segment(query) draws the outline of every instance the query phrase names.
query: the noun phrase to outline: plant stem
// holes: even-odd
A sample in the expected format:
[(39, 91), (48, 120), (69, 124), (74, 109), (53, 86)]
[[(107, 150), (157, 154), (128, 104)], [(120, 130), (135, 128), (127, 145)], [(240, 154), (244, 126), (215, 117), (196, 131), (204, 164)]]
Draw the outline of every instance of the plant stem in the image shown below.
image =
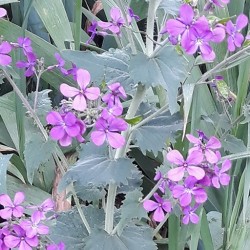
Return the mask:
[[(5, 76), (11, 85), (14, 91), (18, 95), (25, 107), (33, 118), (35, 122), (40, 130), (46, 141), (48, 140), (48, 135), (42, 124), (40, 120), (32, 108), (15, 83), (6, 71), (7, 70), (3, 69), (2, 70)], [(57, 152), (52, 154), (62, 174), (65, 174), (65, 169), (68, 169), (67, 165), (68, 165), (65, 157), (61, 151), (58, 157)], [(90, 227), (83, 213), (78, 199), (74, 189), (72, 185), (71, 190), (74, 199), (80, 216), (88, 232), (89, 234), (90, 232)], [(61, 161), (64, 162), (62, 166)], [(59, 156), (62, 160), (60, 161)], [(65, 168), (63, 167), (64, 164)]]
[(35, 112), (37, 104), (38, 98), (38, 93), (40, 82), (41, 76), (43, 72), (40, 71), (38, 75), (37, 76), (37, 81), (35, 93), (34, 103), (34, 107), (33, 108), (34, 112)]
[(162, 181), (163, 180), (159, 180), (152, 190), (146, 195), (148, 196), (143, 197), (145, 198), (141, 200), (140, 203), (142, 203), (147, 200), (151, 198), (151, 197), (156, 191), (160, 185)]
[(156, 228), (154, 229), (153, 233), (153, 237), (156, 235), (165, 223), (169, 217), (169, 213), (167, 213), (164, 218), (164, 220), (160, 222)]
[[(117, 185), (113, 183), (109, 183), (109, 184), (106, 207), (105, 222), (105, 230), (110, 234), (112, 234), (113, 226), (114, 215), (115, 201), (117, 186)], [(140, 104), (144, 98), (145, 96), (146, 90), (145, 86), (139, 84), (135, 95), (131, 103), (126, 116), (125, 119), (129, 119), (133, 118)], [(119, 159), (117, 158), (125, 157), (129, 143), (130, 128), (128, 130), (123, 132), (122, 135), (124, 136), (126, 143), (122, 148), (117, 149), (115, 154), (114, 159)]]
[(154, 37), (154, 29), (155, 17), (156, 11), (161, 1), (162, 0), (149, 0), (148, 14), (147, 21), (147, 32), (146, 43), (146, 47), (147, 55), (149, 56), (153, 53), (154, 47), (153, 39)]

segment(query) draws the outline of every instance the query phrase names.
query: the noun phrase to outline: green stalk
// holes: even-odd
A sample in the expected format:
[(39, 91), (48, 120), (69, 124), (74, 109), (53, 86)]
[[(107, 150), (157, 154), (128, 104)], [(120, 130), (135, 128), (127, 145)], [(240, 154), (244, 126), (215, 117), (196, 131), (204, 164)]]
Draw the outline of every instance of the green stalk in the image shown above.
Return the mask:
[[(115, 205), (115, 199), (116, 195), (117, 185), (113, 183), (109, 183), (109, 184), (106, 207), (105, 222), (105, 231), (110, 234), (112, 234), (113, 228), (114, 213)], [(125, 119), (129, 119), (133, 118), (140, 104), (143, 100), (145, 96), (146, 90), (145, 86), (139, 84), (135, 95), (131, 103), (126, 116)], [(121, 134), (125, 137), (126, 144), (121, 148), (117, 149), (114, 158), (116, 159), (127, 156), (126, 155), (127, 150), (129, 143), (129, 141), (130, 129), (129, 129)]]
[(82, 16), (82, 0), (76, 0), (75, 5), (75, 30), (74, 34), (75, 40), (75, 48), (76, 50), (80, 50), (81, 36), (81, 32)]

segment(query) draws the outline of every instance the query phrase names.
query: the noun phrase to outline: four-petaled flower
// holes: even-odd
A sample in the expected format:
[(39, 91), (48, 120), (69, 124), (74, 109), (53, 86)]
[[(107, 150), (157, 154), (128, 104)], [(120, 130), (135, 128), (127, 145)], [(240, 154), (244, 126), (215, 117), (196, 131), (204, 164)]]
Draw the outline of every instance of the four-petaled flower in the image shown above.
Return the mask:
[(247, 26), (248, 22), (248, 18), (246, 15), (242, 14), (241, 14), (237, 17), (236, 22), (235, 26), (230, 19), (226, 24), (226, 31), (228, 35), (228, 40), (227, 38), (228, 46), (228, 50), (232, 52), (233, 51), (235, 51), (236, 47), (241, 47), (242, 44), (244, 40), (244, 37), (240, 32), (243, 28)]
[(204, 176), (205, 172), (202, 168), (197, 166), (199, 164), (203, 161), (203, 155), (202, 153), (198, 151), (194, 151), (189, 153), (187, 158), (186, 161), (178, 150), (172, 150), (167, 154), (167, 158), (169, 162), (173, 163), (179, 167), (177, 167), (172, 169), (168, 171), (168, 178), (173, 181), (180, 181), (183, 177), (185, 172), (187, 171), (190, 176), (194, 176), (197, 180), (201, 180)]
[(196, 186), (197, 180), (197, 179), (192, 176), (188, 176), (190, 177), (187, 177), (184, 183), (184, 185), (175, 185), (172, 191), (173, 195), (174, 198), (178, 198), (182, 207), (185, 207), (191, 204), (192, 200), (192, 196), (193, 196), (196, 203), (201, 204), (199, 203), (204, 203), (207, 199), (207, 195), (205, 190), (203, 188), (199, 187)]
[(23, 215), (24, 211), (24, 207), (20, 205), (24, 202), (25, 197), (23, 192), (17, 192), (14, 197), (14, 201), (13, 202), (7, 194), (4, 194), (0, 195), (0, 204), (4, 206), (4, 209), (1, 209), (0, 212), (0, 217), (2, 217), (4, 219), (9, 219), (13, 216), (17, 218), (19, 218)]
[(231, 161), (227, 159), (222, 163), (222, 165), (221, 169), (216, 165), (214, 168), (214, 175), (212, 177), (212, 183), (215, 188), (220, 188), (220, 184), (224, 186), (228, 185), (230, 181), (230, 176), (224, 172), (228, 171), (231, 167)]
[(126, 130), (128, 126), (126, 122), (123, 119), (119, 118), (115, 118), (110, 116), (107, 120), (101, 117), (96, 121), (95, 128), (96, 130), (91, 133), (91, 138), (94, 144), (98, 146), (102, 145), (105, 141), (105, 140), (114, 148), (118, 148), (122, 147), (125, 143), (125, 139), (124, 138), (119, 132), (124, 131)]
[(121, 30), (120, 31), (121, 27), (125, 24), (125, 21), (123, 17), (120, 9), (116, 7), (112, 7), (110, 11), (110, 13), (111, 21), (109, 22), (98, 21), (97, 23), (99, 27), (100, 27), (104, 30), (109, 30), (114, 33), (118, 35), (120, 34)]
[(4, 41), (0, 44), (0, 65), (5, 66), (10, 65), (12, 61), (12, 58), (7, 54), (11, 52), (12, 48), (10, 44), (8, 42)]
[(4, 241), (5, 245), (9, 247), (10, 248), (17, 248), (21, 250), (32, 250), (32, 247), (37, 247), (39, 243), (38, 237), (37, 236), (29, 237), (27, 236), (26, 232), (23, 228), (18, 225), (14, 225), (13, 228), (15, 235), (9, 235), (5, 236)]
[(19, 37), (17, 41), (19, 46), (23, 49), (24, 54), (27, 55), (27, 53), (29, 53), (33, 52), (33, 50), (31, 46), (31, 42), (32, 43), (30, 38), (26, 37)]
[(72, 105), (74, 109), (79, 111), (83, 111), (87, 108), (86, 98), (90, 100), (97, 100), (100, 94), (100, 89), (97, 87), (91, 87), (87, 88), (90, 82), (90, 75), (88, 71), (82, 69), (78, 69), (76, 77), (77, 77), (77, 82), (80, 88), (80, 89), (75, 88), (63, 83), (63, 84), (60, 85), (60, 90), (63, 95), (67, 97), (74, 97), (74, 99)]
[(194, 212), (197, 210), (198, 206), (196, 204), (193, 208), (190, 206), (186, 206), (188, 207), (183, 208), (183, 213), (184, 215), (182, 220), (183, 224), (189, 224), (190, 220), (193, 224), (197, 224), (199, 221), (199, 216)]
[(36, 210), (32, 213), (36, 214), (34, 216), (38, 217), (42, 220), (46, 219), (46, 216), (45, 216), (47, 212), (52, 211), (54, 210), (55, 206), (55, 205), (54, 201), (50, 198), (48, 198), (39, 205), (37, 206), (31, 206), (28, 208)]
[(79, 125), (83, 123), (82, 122), (76, 118), (76, 117), (73, 113), (69, 112), (65, 114), (61, 114), (55, 111), (51, 111), (47, 116), (46, 119), (48, 124), (55, 126), (51, 129), (50, 133), (50, 137), (54, 140), (59, 140), (59, 142), (61, 146), (68, 146), (71, 144), (72, 140), (73, 137), (77, 137), (76, 138), (84, 132), (81, 126)]
[(153, 219), (157, 222), (159, 222), (163, 221), (164, 217), (164, 211), (168, 213), (171, 212), (172, 208), (172, 205), (170, 201), (169, 200), (165, 200), (156, 193), (155, 192), (154, 197), (156, 201), (148, 200), (144, 201), (143, 204), (144, 209), (148, 211), (154, 211), (153, 215)]
[(35, 74), (36, 69), (35, 67), (37, 62), (37, 58), (35, 54), (32, 52), (28, 52), (26, 53), (27, 61), (19, 61), (16, 63), (16, 67), (19, 68), (26, 68), (25, 75), (27, 77), (29, 77)]

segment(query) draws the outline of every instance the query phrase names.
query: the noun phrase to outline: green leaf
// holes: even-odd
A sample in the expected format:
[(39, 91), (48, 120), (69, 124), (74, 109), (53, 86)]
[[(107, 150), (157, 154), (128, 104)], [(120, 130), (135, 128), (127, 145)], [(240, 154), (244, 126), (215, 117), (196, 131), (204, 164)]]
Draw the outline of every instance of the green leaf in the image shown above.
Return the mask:
[(142, 119), (142, 116), (136, 116), (136, 117), (129, 119), (125, 119), (126, 122), (131, 125), (135, 125), (139, 123)]
[(175, 142), (175, 132), (182, 129), (183, 123), (181, 118), (178, 113), (172, 115), (168, 112), (158, 117), (153, 119), (144, 125), (134, 130), (133, 139), (134, 144), (140, 148), (143, 154), (146, 154), (146, 151), (152, 151), (155, 156), (157, 156), (158, 152), (163, 150), (162, 149), (166, 147), (167, 140), (170, 140), (171, 142)]
[(39, 0), (34, 0), (33, 5), (44, 24), (50, 35), (55, 43), (59, 49), (65, 49), (65, 41), (70, 41), (70, 42), (74, 41), (69, 21), (65, 10), (63, 4), (61, 0), (52, 0), (54, 1), (46, 0), (41, 1)]
[(52, 155), (53, 151), (55, 147), (55, 142), (54, 144), (51, 140), (45, 141), (40, 133), (30, 133), (25, 144), (25, 148), (24, 153), (26, 164), (27, 172), (27, 176), (30, 183), (34, 182), (33, 181), (34, 175), (36, 170), (38, 170), (41, 165), (42, 164), (48, 162)]
[(184, 57), (177, 54), (173, 46), (164, 46), (154, 57), (149, 57), (143, 53), (139, 53), (131, 58), (129, 66), (131, 77), (136, 84), (140, 82), (148, 87), (155, 87), (161, 85), (167, 92), (168, 97), (169, 101), (169, 105), (171, 113), (173, 113), (179, 110), (179, 106), (176, 99), (177, 99), (178, 90), (181, 82), (185, 79), (187, 73), (186, 70), (187, 63), (184, 58)]
[(106, 151), (108, 147), (104, 146), (98, 147), (91, 143), (89, 143), (81, 148), (84, 150), (79, 154), (79, 159), (67, 172), (63, 177), (59, 185), (59, 189), (63, 189), (73, 182), (78, 188), (82, 186), (87, 186), (92, 185), (98, 187), (105, 187), (108, 183), (113, 182), (118, 185), (124, 184), (124, 185), (128, 184), (128, 178), (132, 178), (132, 172), (136, 169), (132, 162), (133, 162), (133, 159), (122, 158), (116, 159), (109, 159)]
[(225, 151), (227, 151), (231, 153), (238, 153), (247, 151), (247, 149), (242, 140), (235, 137), (236, 136), (231, 135), (227, 135), (227, 137), (222, 141), (222, 145)]
[(150, 228), (143, 226), (127, 226), (123, 231), (121, 236), (114, 235), (110, 235), (105, 231), (101, 229), (95, 229), (87, 239), (86, 243), (85, 250), (97, 250), (95, 249), (102, 250), (129, 250), (157, 250), (156, 245), (152, 239), (152, 232)]
[[(50, 228), (50, 233), (49, 238), (56, 243), (63, 241), (66, 246), (66, 250), (85, 249), (85, 241), (88, 234), (87, 230), (85, 228), (77, 210), (74, 208), (72, 210), (58, 214), (58, 217), (55, 225)], [(91, 228), (97, 227), (102, 227), (104, 224), (104, 219), (105, 217), (103, 209), (98, 209), (92, 206), (82, 207), (83, 212), (86, 217)]]
[(209, 228), (211, 235), (213, 241), (214, 249), (218, 249), (222, 246), (223, 242), (223, 235), (224, 231), (222, 227), (221, 228), (222, 222), (222, 214), (216, 211), (212, 211), (207, 214), (207, 217)]
[(107, 84), (115, 82), (119, 82), (122, 84), (126, 91), (131, 91), (131, 88), (134, 84), (129, 74), (128, 68), (128, 64), (130, 57), (126, 50), (110, 49), (110, 51), (99, 54), (95, 52), (85, 51), (76, 51), (66, 50), (62, 51), (62, 56), (66, 59), (76, 64), (80, 68), (84, 68), (89, 71), (91, 75), (91, 79), (95, 84), (100, 85), (104, 79)]
[(19, 0), (0, 0), (0, 5), (9, 4), (10, 3), (19, 2)]
[(183, 1), (181, 0), (162, 0), (159, 6), (159, 9), (163, 9), (167, 14), (170, 14), (174, 16), (178, 14), (179, 12), (180, 7)]
[[(52, 110), (52, 105), (50, 97), (47, 95), (53, 90), (46, 89), (37, 93), (37, 98), (36, 113), (40, 120), (44, 126), (47, 125), (46, 118), (47, 113)], [(28, 95), (27, 99), (31, 106), (32, 107), (34, 107), (34, 103), (36, 92), (32, 92)]]
[(207, 217), (206, 212), (203, 208), (202, 210), (203, 210), (202, 214), (201, 223), (201, 239), (202, 239), (205, 250), (215, 249), (213, 243), (211, 233), (210, 231)]
[(0, 194), (6, 193), (7, 191), (6, 184), (6, 180), (7, 170), (9, 163), (9, 161), (12, 155), (11, 154), (9, 155), (0, 155)]
[(123, 204), (119, 211), (121, 213), (120, 220), (118, 224), (118, 233), (119, 235), (122, 231), (122, 230), (128, 223), (131, 219), (136, 219), (140, 220), (143, 218), (149, 219), (146, 211), (143, 207), (143, 205), (140, 201), (143, 195), (139, 190), (134, 190), (134, 191), (127, 193), (123, 202)]

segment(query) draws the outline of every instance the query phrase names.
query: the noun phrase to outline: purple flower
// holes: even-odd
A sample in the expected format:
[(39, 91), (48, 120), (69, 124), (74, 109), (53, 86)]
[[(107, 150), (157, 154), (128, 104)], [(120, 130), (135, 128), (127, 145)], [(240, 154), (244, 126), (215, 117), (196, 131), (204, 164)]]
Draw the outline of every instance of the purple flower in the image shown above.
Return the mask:
[(244, 37), (240, 32), (243, 28), (247, 26), (248, 22), (248, 18), (246, 15), (242, 14), (241, 14), (237, 17), (236, 21), (236, 25), (235, 23), (234, 25), (230, 19), (226, 24), (226, 31), (228, 35), (228, 40), (227, 38), (228, 46), (228, 50), (232, 52), (235, 51), (236, 47), (241, 47), (244, 40)]
[(7, 11), (3, 8), (0, 8), (0, 18), (1, 18), (7, 15)]
[(121, 30), (120, 30), (122, 25), (123, 26), (125, 23), (125, 21), (123, 17), (120, 9), (116, 7), (112, 7), (110, 11), (111, 21), (109, 22), (98, 21), (97, 23), (99, 27), (100, 27), (104, 30), (109, 30), (114, 33), (116, 34), (120, 34)]
[(9, 247), (6, 246), (4, 242), (4, 238), (6, 235), (5, 233), (4, 235), (3, 229), (0, 229), (0, 249), (3, 250), (9, 250)]
[(63, 242), (61, 242), (57, 244), (52, 244), (47, 246), (46, 250), (64, 250), (65, 248), (65, 246)]
[(115, 106), (122, 106), (120, 99), (120, 98), (125, 99), (127, 98), (127, 96), (124, 89), (119, 82), (118, 82), (108, 85), (108, 87), (111, 92), (106, 94), (102, 97), (102, 100), (110, 106), (110, 107)]
[(123, 108), (122, 106), (116, 106), (108, 105), (108, 107), (104, 108), (101, 114), (101, 115), (104, 119), (108, 119), (110, 116), (114, 117), (118, 116), (122, 114)]
[(167, 157), (168, 161), (177, 165), (178, 167), (172, 169), (168, 171), (168, 178), (173, 181), (179, 181), (183, 178), (185, 171), (187, 171), (189, 175), (193, 176), (198, 180), (202, 179), (203, 178), (205, 174), (204, 170), (200, 167), (196, 166), (199, 165), (203, 160), (203, 154), (198, 151), (190, 152), (186, 160), (185, 161), (183, 157), (181, 154), (178, 150), (173, 150), (169, 152), (168, 151)]
[(68, 76), (68, 70), (67, 70), (64, 68), (63, 68), (65, 64), (65, 62), (62, 58), (59, 53), (55, 53), (55, 55), (54, 55), (58, 63), (58, 64), (55, 66), (59, 68), (62, 74), (66, 76), (67, 74)]
[(30, 219), (31, 220), (25, 220), (20, 222), (20, 225), (26, 232), (27, 237), (31, 238), (37, 235), (45, 235), (49, 233), (49, 227), (45, 225), (40, 223), (41, 219), (40, 216), (35, 213), (33, 213)]
[(55, 126), (51, 129), (50, 133), (50, 137), (54, 140), (59, 140), (60, 145), (63, 146), (68, 146), (70, 145), (72, 141), (72, 137), (76, 137), (82, 132), (78, 122), (78, 120), (74, 114), (70, 112), (66, 114), (61, 114), (55, 111), (51, 111), (47, 116), (46, 119), (48, 124)]
[(28, 53), (32, 53), (33, 51), (32, 46), (31, 48), (31, 43), (32, 43), (30, 38), (26, 37), (19, 37), (17, 41), (19, 46), (22, 48), (25, 55)]
[(182, 220), (183, 224), (189, 224), (190, 221), (195, 224), (197, 224), (199, 221), (199, 216), (194, 212), (197, 210), (198, 206), (197, 205), (192, 208), (191, 206), (188, 206), (183, 209), (183, 213), (184, 215)]
[(32, 206), (28, 207), (31, 209), (35, 209), (34, 213), (33, 213), (35, 217), (41, 218), (39, 219), (42, 220), (46, 219), (46, 218), (45, 214), (50, 211), (53, 211), (55, 207), (55, 205), (54, 201), (50, 198), (46, 199), (41, 205), (37, 206)]
[(185, 207), (189, 205), (192, 201), (192, 196), (193, 196), (196, 203), (203, 203), (207, 200), (207, 196), (206, 192), (203, 188), (199, 187), (196, 186), (197, 180), (192, 176), (190, 176), (185, 179), (184, 185), (177, 185), (173, 187), (172, 193), (174, 198), (178, 198), (182, 207)]
[(162, 35), (163, 34), (167, 32), (173, 37), (176, 37), (180, 35), (182, 36), (182, 39), (184, 39), (189, 36), (190, 31), (194, 30), (193, 29), (194, 19), (194, 12), (191, 6), (187, 4), (183, 4), (180, 8), (180, 13), (179, 18), (175, 19), (169, 19), (166, 23), (165, 27), (161, 30)]
[(77, 73), (78, 69), (76, 65), (72, 63), (72, 68), (67, 71), (67, 75), (72, 75), (74, 80), (77, 81)]
[(228, 185), (230, 181), (230, 176), (224, 172), (228, 171), (231, 167), (231, 161), (227, 159), (222, 163), (222, 166), (220, 170), (218, 166), (215, 166), (214, 170), (214, 174), (212, 178), (212, 183), (215, 188), (220, 188), (220, 184), (224, 186)]
[(35, 74), (36, 70), (35, 65), (36, 67), (37, 60), (36, 55), (34, 53), (30, 52), (28, 53), (26, 53), (27, 61), (19, 61), (16, 63), (16, 67), (19, 68), (26, 68), (25, 75), (27, 77), (29, 77)]
[(218, 162), (218, 158), (214, 150), (221, 148), (221, 144), (219, 140), (215, 137), (213, 136), (207, 141), (209, 142), (204, 143), (198, 138), (197, 138), (190, 134), (187, 134), (186, 136), (188, 140), (192, 143), (194, 143), (194, 147), (190, 149), (190, 152), (196, 151), (203, 152), (205, 156), (207, 161), (212, 164)]
[(12, 61), (12, 58), (8, 55), (7, 54), (11, 52), (12, 47), (11, 46), (8, 42), (4, 41), (0, 44), (0, 65), (5, 66), (10, 65)]
[(26, 231), (21, 227), (18, 225), (14, 225), (13, 228), (15, 235), (8, 235), (4, 238), (4, 242), (7, 247), (12, 248), (17, 248), (21, 250), (32, 250), (32, 247), (37, 247), (39, 243), (37, 236), (31, 237), (31, 238), (26, 235)]
[(88, 33), (92, 33), (91, 34), (90, 38), (86, 41), (86, 45), (87, 44), (91, 43), (94, 39), (95, 36), (97, 35), (106, 36), (107, 34), (107, 32), (103, 31), (97, 31), (98, 24), (97, 21), (93, 21), (89, 27), (88, 29)]
[[(141, 20), (140, 19), (140, 17), (134, 13), (133, 9), (132, 8), (128, 8), (128, 11), (129, 17), (133, 18), (137, 21)], [(128, 22), (131, 23), (131, 22), (132, 21)]]
[(1, 209), (0, 212), (0, 217), (2, 217), (4, 219), (9, 219), (13, 216), (17, 218), (19, 218), (23, 215), (24, 211), (24, 207), (22, 206), (21, 205), (25, 198), (24, 193), (22, 192), (17, 192), (15, 195), (14, 200), (13, 202), (7, 194), (4, 194), (0, 195), (0, 204), (4, 206), (4, 209)]
[(95, 128), (96, 130), (91, 133), (91, 138), (94, 144), (98, 146), (102, 145), (105, 141), (105, 140), (114, 148), (118, 148), (122, 147), (125, 143), (125, 140), (123, 136), (118, 132), (122, 131), (126, 130), (128, 126), (126, 122), (122, 119), (118, 118), (110, 117), (107, 119), (103, 119), (105, 118), (101, 117), (96, 121)]
[(165, 200), (156, 193), (155, 192), (154, 197), (156, 201), (156, 202), (151, 200), (147, 200), (143, 202), (143, 206), (145, 210), (150, 211), (154, 211), (153, 216), (154, 221), (159, 222), (163, 221), (164, 219), (164, 212), (168, 212), (167, 213), (171, 212), (172, 208), (172, 205), (170, 201), (169, 200)]
[(229, 3), (231, 1), (229, 0), (208, 0), (204, 7), (204, 10), (207, 11), (212, 9), (212, 7), (213, 9), (215, 5), (222, 8), (226, 6), (225, 5)]
[(97, 87), (91, 87), (87, 88), (90, 82), (90, 75), (88, 71), (82, 69), (78, 69), (80, 70), (77, 70), (77, 82), (80, 88), (80, 89), (75, 88), (63, 83), (63, 84), (60, 85), (60, 90), (63, 95), (67, 97), (74, 97), (73, 103), (72, 105), (74, 109), (79, 111), (83, 111), (87, 108), (86, 98), (90, 100), (97, 100), (100, 95), (100, 89)]

